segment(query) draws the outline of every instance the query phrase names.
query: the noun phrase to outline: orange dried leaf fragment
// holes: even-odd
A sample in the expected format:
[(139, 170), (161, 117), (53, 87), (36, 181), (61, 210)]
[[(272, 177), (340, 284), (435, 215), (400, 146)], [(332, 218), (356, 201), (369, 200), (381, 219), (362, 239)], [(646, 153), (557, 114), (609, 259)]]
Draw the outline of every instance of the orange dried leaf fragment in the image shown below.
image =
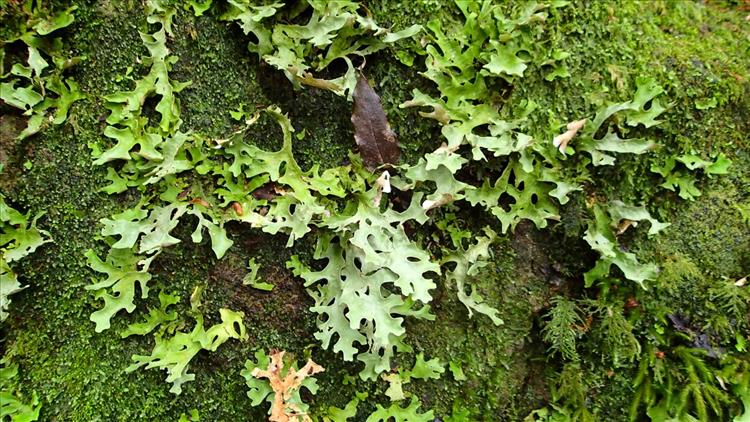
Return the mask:
[(561, 153), (565, 153), (565, 149), (567, 148), (568, 144), (575, 136), (578, 132), (585, 124), (587, 120), (586, 118), (579, 120), (568, 123), (566, 127), (567, 131), (557, 136), (553, 140), (553, 145), (559, 149)]
[(285, 351), (277, 351), (270, 355), (271, 360), (266, 370), (255, 368), (252, 372), (252, 376), (259, 379), (264, 378), (268, 379), (274, 395), (269, 421), (274, 422), (306, 422), (311, 421), (310, 417), (301, 411), (298, 406), (290, 401), (294, 394), (300, 387), (305, 379), (313, 375), (324, 371), (323, 367), (308, 359), (307, 363), (300, 369), (296, 370), (291, 367), (285, 369), (283, 359)]

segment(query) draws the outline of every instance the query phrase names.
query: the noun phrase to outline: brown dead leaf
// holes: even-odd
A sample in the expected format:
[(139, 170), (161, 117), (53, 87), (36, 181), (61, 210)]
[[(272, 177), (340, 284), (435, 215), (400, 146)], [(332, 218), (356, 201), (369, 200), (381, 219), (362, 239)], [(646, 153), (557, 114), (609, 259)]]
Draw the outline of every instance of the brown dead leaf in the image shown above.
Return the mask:
[(383, 164), (394, 164), (398, 161), (400, 154), (396, 135), (391, 129), (379, 97), (369, 84), (364, 75), (360, 74), (353, 94), (354, 104), (351, 120), (355, 128), (355, 140), (357, 144), (365, 165), (370, 171)]
[(566, 148), (568, 144), (582, 127), (583, 127), (587, 120), (586, 118), (579, 120), (568, 123), (566, 127), (567, 131), (560, 135), (556, 136), (553, 140), (553, 145), (559, 149), (561, 153), (564, 153)]
[(207, 208), (211, 207), (210, 203), (201, 198), (194, 198), (190, 200), (190, 203), (196, 205), (200, 205)]
[(306, 422), (311, 421), (310, 417), (302, 412), (296, 405), (288, 402), (300, 387), (305, 378), (324, 371), (323, 367), (315, 363), (310, 358), (307, 362), (301, 369), (296, 371), (292, 368), (288, 369), (286, 375), (282, 377), (284, 363), (283, 362), (284, 351), (276, 351), (270, 355), (271, 360), (266, 371), (256, 367), (252, 372), (252, 376), (256, 378), (265, 378), (269, 380), (272, 389), (274, 393), (274, 400), (271, 409), (271, 415), (268, 421), (275, 422), (298, 422), (302, 421)]
[(243, 216), (244, 212), (242, 205), (238, 202), (233, 202), (232, 205), (232, 207), (235, 212), (238, 216)]

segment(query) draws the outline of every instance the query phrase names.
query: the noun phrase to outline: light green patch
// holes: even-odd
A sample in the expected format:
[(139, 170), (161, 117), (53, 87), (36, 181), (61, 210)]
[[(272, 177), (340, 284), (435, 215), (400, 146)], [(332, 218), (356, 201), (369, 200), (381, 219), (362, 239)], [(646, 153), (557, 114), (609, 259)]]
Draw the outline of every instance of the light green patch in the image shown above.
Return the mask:
[(401, 407), (397, 404), (392, 404), (389, 408), (384, 408), (378, 403), (376, 411), (369, 415), (365, 422), (387, 422), (391, 421), (398, 422), (430, 422), (434, 420), (434, 415), (432, 411), (424, 413), (419, 413), (420, 404), (416, 398), (412, 398), (412, 399), (408, 406), (404, 408)]
[(258, 271), (261, 265), (255, 262), (255, 258), (251, 258), (249, 262), (248, 261), (249, 272), (243, 279), (243, 285), (249, 285), (254, 288), (265, 291), (273, 291), (274, 285), (270, 283), (264, 282), (258, 279)]
[(617, 236), (639, 221), (650, 221), (649, 235), (654, 235), (666, 228), (669, 224), (659, 222), (651, 217), (649, 213), (642, 207), (628, 206), (618, 201), (612, 201), (604, 211), (600, 205), (593, 206), (594, 221), (590, 223), (584, 238), (591, 248), (601, 255), (594, 268), (584, 274), (585, 286), (590, 287), (597, 281), (605, 281), (610, 274), (611, 265), (618, 267), (626, 278), (639, 284), (642, 288), (646, 289), (645, 280), (656, 280), (658, 268), (655, 264), (640, 264), (634, 253), (622, 251), (617, 240)]
[(18, 365), (10, 363), (6, 357), (0, 360), (0, 420), (4, 421), (19, 422), (29, 422), (38, 420), (42, 405), (35, 391), (29, 401), (13, 391), (13, 379), (18, 375)]
[(351, 418), (356, 417), (358, 404), (363, 401), (368, 397), (368, 393), (362, 393), (356, 392), (354, 398), (348, 402), (344, 408), (339, 408), (332, 406), (328, 408), (327, 412), (323, 417), (323, 422), (347, 422)]
[[(480, 291), (485, 302), (459, 300), (441, 290), (459, 283), (446, 277), (424, 276), (439, 287), (427, 291), (437, 322), (395, 314), (406, 331), (404, 339), (442, 361), (460, 355), (470, 381), (459, 383), (455, 376), (439, 382), (411, 383), (409, 392), (434, 406), (434, 415), (447, 421), (491, 416), (517, 420), (548, 395), (541, 381), (521, 386), (519, 380), (548, 378), (556, 402), (547, 406), (550, 421), (563, 416), (585, 419), (589, 407), (598, 419), (617, 419), (632, 390), (629, 369), (633, 342), (606, 343), (630, 324), (637, 341), (676, 333), (668, 321), (660, 321), (658, 333), (645, 333), (654, 318), (653, 307), (715, 313), (712, 330), (728, 310), (711, 308), (700, 297), (681, 307), (659, 286), (643, 294), (635, 283), (620, 283), (619, 269), (613, 269), (594, 289), (583, 288), (579, 276), (594, 262), (585, 243), (580, 241), (582, 228), (595, 226), (584, 202), (601, 204), (616, 198), (633, 204), (648, 201), (650, 210), (660, 221), (682, 222), (679, 235), (669, 230), (671, 247), (697, 249), (694, 260), (702, 271), (710, 260), (729, 270), (736, 281), (744, 262), (743, 235), (731, 221), (742, 217), (730, 206), (740, 204), (746, 165), (741, 154), (744, 140), (742, 86), (730, 74), (747, 75), (736, 35), (741, 29), (730, 12), (720, 12), (713, 5), (683, 4), (668, 8), (662, 3), (552, 7), (565, 2), (466, 5), (451, 16), (451, 3), (416, 2), (408, 5), (368, 5), (382, 22), (394, 23), (399, 29), (427, 16), (437, 19), (449, 47), (465, 35), (480, 56), (465, 67), (428, 62), (433, 57), (452, 59), (452, 54), (440, 52), (434, 32), (419, 34), (420, 40), (404, 40), (397, 50), (367, 57), (393, 127), (408, 136), (402, 138), (405, 162), (419, 164), (398, 169), (404, 189), (384, 196), (377, 213), (423, 209), (429, 220), (405, 219), (404, 232), (414, 248), (428, 251), (430, 263), (480, 247), (486, 235), (477, 229), (488, 224), (498, 233), (499, 245), (466, 265), (479, 271), (468, 277), (456, 272), (453, 262), (441, 268), (473, 288), (464, 292), (469, 298)], [(257, 235), (252, 228), (283, 234), (303, 262), (317, 269), (306, 251), (321, 236), (346, 250), (346, 256), (363, 256), (360, 247), (348, 241), (378, 226), (366, 223), (329, 228), (330, 217), (340, 215), (345, 203), (367, 201), (373, 177), (357, 169), (357, 162), (323, 172), (301, 170), (316, 163), (333, 168), (345, 154), (331, 156), (325, 145), (349, 148), (344, 132), (327, 124), (349, 119), (326, 93), (295, 93), (288, 102), (272, 68), (249, 69), (246, 55), (229, 36), (218, 37), (212, 13), (199, 19), (161, 2), (148, 2), (163, 15), (148, 19), (168, 31), (164, 46), (184, 58), (172, 67), (196, 86), (176, 94), (183, 116), (171, 114), (170, 120), (191, 122), (163, 132), (160, 112), (150, 112), (161, 96), (147, 95), (144, 107), (135, 114), (144, 120), (144, 133), (159, 133), (153, 154), (144, 141), (128, 151), (129, 157), (107, 162), (109, 193), (125, 193), (102, 201), (88, 190), (71, 201), (69, 184), (88, 187), (95, 178), (74, 156), (83, 152), (70, 144), (90, 142), (96, 148), (98, 101), (83, 102), (71, 112), (81, 127), (43, 131), (32, 167), (9, 192), (15, 200), (34, 209), (50, 208), (51, 231), (68, 239), (50, 256), (20, 261), (30, 280), (41, 281), (32, 301), (26, 297), (13, 304), (35, 312), (12, 319), (9, 341), (19, 345), (24, 372), (21, 391), (45, 391), (45, 418), (93, 420), (119, 417), (177, 420), (179, 413), (199, 404), (201, 412), (221, 419), (263, 418), (236, 394), (243, 389), (231, 374), (243, 359), (242, 347), (223, 346), (221, 354), (212, 356), (223, 364), (203, 378), (204, 365), (192, 363), (200, 383), (172, 403), (154, 388), (151, 373), (119, 374), (123, 362), (116, 359), (121, 348), (143, 348), (150, 338), (133, 337), (122, 343), (112, 333), (93, 336), (80, 326), (80, 317), (91, 305), (69, 289), (83, 283), (82, 259), (70, 258), (93, 245), (87, 241), (96, 234), (80, 229), (93, 224), (82, 215), (106, 216), (115, 224), (133, 223), (137, 232), (127, 240), (119, 228), (105, 241), (131, 245), (134, 256), (158, 215), (166, 228), (150, 238), (141, 260), (160, 254), (133, 270), (139, 272), (152, 261), (150, 286), (159, 285), (164, 293), (213, 272), (214, 257), (224, 255), (233, 241), (232, 255), (245, 253), (248, 239), (266, 239), (279, 248), (278, 237)], [(551, 289), (596, 315), (575, 329), (584, 335), (576, 347), (583, 364), (563, 376), (538, 372), (535, 365), (549, 355), (522, 340), (537, 336), (535, 314), (544, 309)], [(591, 154), (580, 154), (587, 127), (573, 138), (564, 155), (549, 142), (569, 120), (596, 115), (610, 106), (655, 95), (636, 110), (618, 110), (602, 121), (614, 134), (593, 137), (609, 150), (593, 150), (614, 159), (617, 166), (591, 166)], [(120, 33), (134, 27), (144, 28), (143, 18), (120, 16), (104, 22), (97, 9), (80, 10), (80, 25), (65, 35), (72, 51), (115, 50), (128, 39)], [(289, 292), (277, 288), (272, 294), (250, 294), (264, 312), (252, 315), (254, 344), (268, 348), (303, 343), (276, 306)], [(136, 38), (126, 53), (98, 53), (96, 63), (85, 63), (81, 87), (122, 92), (127, 80), (108, 77), (133, 63), (141, 44)], [(463, 75), (480, 75), (480, 95), (459, 116), (447, 105), (461, 101), (462, 90), (472, 92), (472, 85), (451, 90), (450, 82), (433, 90), (394, 61), (393, 53), (413, 60), (427, 74), (431, 66), (445, 65), (445, 77), (458, 82)], [(358, 369), (342, 364), (341, 359), (328, 359), (338, 372), (324, 376), (310, 416), (319, 416), (332, 402), (342, 406), (342, 418), (356, 418), (356, 401), (353, 407), (340, 400), (356, 389), (377, 388), (357, 380), (342, 388), (338, 380)], [(652, 185), (658, 175), (648, 175), (648, 165), (675, 158), (675, 169), (693, 179), (693, 187), (705, 192), (692, 204), (674, 203), (672, 194)], [(648, 229), (616, 233), (627, 224), (628, 216), (607, 227), (614, 232), (614, 249), (636, 253), (640, 262), (656, 262), (674, 251), (645, 241)], [(397, 113), (405, 92), (418, 86), (433, 97), (434, 107), (421, 112), (442, 125), (445, 133), (434, 132), (430, 121), (415, 122), (407, 113)], [(687, 166), (708, 174), (701, 161), (715, 161), (706, 144), (735, 161), (731, 176), (712, 180), (710, 189)], [(237, 128), (229, 122), (219, 129), (229, 104), (255, 104), (255, 110), (279, 100), (291, 117), (287, 121), (281, 113), (242, 114)], [(237, 293), (226, 281), (210, 283), (206, 307), (238, 306), (247, 291)], [(272, 32), (278, 26), (304, 26), (311, 14), (295, 15), (289, 5), (259, 22)], [(170, 317), (178, 308), (159, 303), (144, 312), (146, 321), (160, 321), (153, 331), (175, 327)], [(496, 328), (489, 318), (466, 319), (464, 308), (492, 305), (507, 325)], [(16, 71), (43, 75), (56, 65), (40, 49), (43, 61), (22, 62)], [(284, 134), (283, 154), (256, 147), (278, 141), (265, 116), (277, 119)], [(443, 220), (449, 212), (472, 227), (447, 234)], [(717, 96), (721, 108), (695, 113), (695, 99)], [(270, 266), (281, 250), (255, 252), (268, 273), (283, 270)], [(720, 334), (717, 341), (734, 357), (739, 333)], [(515, 57), (526, 68), (520, 71), (516, 62), (492, 75), (486, 65)], [(385, 282), (385, 292), (421, 311), (421, 305)], [(127, 220), (118, 215), (137, 200), (144, 216)], [(40, 345), (65, 335), (66, 345), (42, 354)], [(739, 401), (721, 403), (726, 418), (742, 412)], [(630, 148), (654, 158), (644, 166), (643, 155), (619, 153), (615, 148)], [(199, 247), (184, 243), (196, 222)], [(74, 406), (59, 406), (55, 397), (76, 396)], [(436, 52), (424, 66), (421, 47), (434, 47)], [(588, 307), (580, 299), (597, 297), (606, 307)], [(56, 181), (66, 198), (41, 187)], [(587, 396), (576, 393), (575, 383), (585, 391), (586, 383), (595, 389)], [(290, 126), (307, 128), (304, 143)], [(607, 78), (607, 65), (617, 66), (621, 74)], [(705, 358), (708, 369), (716, 374), (716, 360)], [(448, 418), (454, 396), (463, 400)], [(210, 140), (203, 131), (230, 135)], [(559, 369), (558, 361), (548, 360), (549, 373)], [(32, 127), (44, 129), (47, 120), (37, 119)], [(340, 75), (310, 71), (319, 77), (334, 78)], [(613, 364), (622, 365), (611, 377), (607, 375)], [(365, 339), (375, 334), (356, 327)], [(419, 290), (403, 281), (414, 297)], [(414, 207), (407, 198), (422, 195)], [(360, 409), (361, 420), (374, 408)], [(714, 218), (729, 203), (728, 214)], [(148, 54), (142, 71), (150, 73)], [(637, 360), (654, 351), (644, 348)], [(359, 354), (369, 345), (355, 344)], [(364, 7), (355, 11), (370, 19)], [(215, 68), (237, 68), (220, 74)], [(392, 361), (403, 362), (407, 356), (396, 356)], [(235, 88), (250, 80), (246, 90)]]
[(706, 110), (711, 109), (717, 107), (718, 103), (718, 102), (717, 98), (713, 97), (706, 99), (699, 99), (695, 100), (695, 105), (696, 109), (701, 110)]
[(247, 340), (247, 335), (242, 320), (244, 314), (225, 309), (220, 309), (221, 322), (214, 325), (207, 329), (204, 327), (203, 316), (194, 308), (196, 324), (192, 331), (188, 332), (179, 331), (170, 336), (168, 330), (155, 334), (156, 343), (150, 356), (138, 355), (133, 355), (132, 359), (134, 363), (125, 370), (131, 372), (141, 367), (163, 369), (167, 371), (166, 382), (174, 384), (169, 392), (179, 395), (182, 391), (182, 384), (195, 380), (195, 375), (188, 372), (190, 360), (202, 350), (214, 351), (227, 340), (232, 339)]
[[(651, 164), (650, 171), (660, 175), (666, 180), (660, 185), (669, 190), (677, 192), (681, 198), (688, 200), (694, 200), (702, 194), (695, 185), (697, 181), (696, 177), (687, 171), (692, 171), (702, 170), (706, 175), (710, 176), (715, 174), (720, 175), (724, 175), (729, 173), (729, 168), (733, 162), (723, 154), (719, 154), (715, 157), (715, 161), (704, 160), (700, 157), (693, 154), (684, 154), (677, 156), (671, 156), (666, 159), (663, 165), (655, 164)], [(681, 163), (687, 170), (682, 169), (677, 167), (677, 163)]]
[(27, 256), (44, 244), (52, 241), (48, 232), (37, 228), (37, 221), (44, 213), (39, 214), (30, 221), (27, 215), (22, 214), (8, 205), (5, 201), (5, 196), (0, 193), (0, 323), (9, 316), (10, 296), (22, 290), (26, 287), (21, 285), (15, 272), (11, 269), (10, 264)]
[[(252, 34), (258, 41), (248, 43), (248, 49), (257, 54), (267, 63), (284, 73), (297, 89), (303, 85), (328, 90), (351, 99), (356, 82), (355, 57), (363, 58), (405, 38), (412, 37), (421, 31), (421, 26), (413, 25), (401, 31), (393, 32), (376, 24), (369, 14), (364, 16), (358, 12), (359, 5), (352, 1), (337, 1), (333, 2), (310, 0), (304, 5), (291, 11), (282, 11), (283, 3), (255, 6), (246, 1), (229, 0), (230, 8), (221, 19), (238, 22), (245, 34)], [(337, 60), (343, 60), (347, 67), (345, 74), (330, 80), (313, 75), (325, 72), (330, 64)], [(305, 24), (286, 24), (311, 8), (311, 15)]]
[[(311, 310), (321, 316), (318, 322), (319, 333), (314, 334), (327, 349), (336, 334), (338, 337), (333, 345), (333, 351), (342, 353), (345, 360), (351, 360), (355, 357), (366, 365), (360, 375), (364, 379), (374, 379), (380, 372), (390, 369), (390, 360), (396, 350), (410, 350), (403, 342), (405, 332), (403, 317), (432, 318), (429, 312), (430, 291), (436, 284), (424, 276), (429, 273), (440, 273), (440, 267), (431, 261), (429, 255), (406, 236), (402, 226), (393, 226), (410, 220), (423, 221), (427, 217), (419, 204), (420, 197), (415, 195), (408, 210), (400, 214), (391, 209), (382, 212), (372, 204), (377, 191), (373, 189), (361, 195), (358, 202), (351, 202), (341, 214), (329, 218), (325, 227), (331, 230), (330, 234), (319, 238), (314, 258), (329, 260), (322, 271), (313, 271), (294, 259), (288, 264), (297, 276), (303, 277), (316, 303)], [(401, 294), (390, 293), (384, 287), (387, 283), (397, 288)], [(358, 352), (357, 345), (368, 345), (367, 352)]]
[[(489, 264), (489, 246), (495, 239), (496, 235), (490, 228), (485, 228), (485, 236), (478, 237), (475, 244), (471, 244), (468, 249), (460, 249), (446, 256), (443, 263), (455, 263), (455, 268), (451, 271), (446, 271), (446, 279), (455, 283), (455, 287), (459, 299), (466, 307), (471, 318), (474, 310), (489, 317), (495, 325), (500, 325), (504, 323), (498, 316), (498, 310), (485, 303), (484, 298), (471, 287), (466, 284), (467, 279), (479, 276), (482, 268)], [(467, 294), (467, 289), (471, 292)]]
[(159, 292), (159, 307), (151, 309), (143, 322), (131, 324), (121, 333), (121, 337), (124, 338), (134, 335), (145, 335), (151, 332), (161, 325), (176, 321), (178, 317), (177, 313), (173, 310), (167, 312), (167, 308), (179, 302), (179, 297), (162, 292)]
[[(37, 133), (50, 124), (59, 125), (66, 121), (71, 105), (75, 102), (84, 99), (85, 95), (80, 91), (76, 82), (63, 76), (66, 69), (81, 60), (81, 57), (67, 57), (69, 52), (64, 52), (60, 38), (53, 38), (49, 35), (72, 24), (77, 6), (73, 6), (55, 15), (47, 18), (32, 19), (36, 23), (30, 29), (24, 26), (17, 28), (13, 38), (3, 42), (0, 46), (0, 60), (5, 62), (5, 47), (20, 40), (28, 50), (26, 65), (19, 62), (12, 62), (10, 73), (4, 73), (4, 63), (0, 67), (0, 99), (10, 106), (22, 111), (24, 116), (28, 116), (26, 127), (18, 135), (18, 139), (25, 139)], [(38, 5), (35, 11), (29, 11), (34, 14), (43, 14)]]

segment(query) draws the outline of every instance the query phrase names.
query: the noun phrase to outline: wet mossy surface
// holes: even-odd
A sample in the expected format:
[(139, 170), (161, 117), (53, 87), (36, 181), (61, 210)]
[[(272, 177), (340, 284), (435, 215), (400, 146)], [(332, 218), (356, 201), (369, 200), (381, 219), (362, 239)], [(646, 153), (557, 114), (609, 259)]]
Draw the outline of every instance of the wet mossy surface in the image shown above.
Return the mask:
[[(665, 87), (671, 106), (657, 130), (661, 147), (650, 155), (618, 160), (620, 180), (603, 168), (567, 205), (559, 223), (542, 231), (523, 223), (493, 246), (493, 261), (475, 284), (505, 322), (497, 327), (480, 314), (470, 318), (450, 287), (440, 282), (432, 306), (436, 321), (407, 321), (407, 340), (415, 352), (398, 356), (393, 369), (411, 367), (416, 353), (460, 364), (468, 379), (459, 383), (447, 369), (440, 380), (414, 380), (405, 388), (442, 418), (456, 406), (470, 410), (473, 420), (519, 420), (551, 399), (545, 375), (560, 370), (540, 336), (540, 321), (556, 292), (582, 290), (582, 275), (597, 259), (582, 241), (581, 213), (588, 194), (601, 193), (645, 206), (659, 219), (673, 224), (659, 237), (644, 245), (628, 245), (643, 260), (661, 263), (660, 283), (670, 292), (653, 296), (653, 303), (699, 317), (707, 312), (695, 295), (714, 279), (737, 279), (750, 273), (750, 229), (734, 205), (750, 203), (750, 23), (737, 5), (667, 2), (583, 2), (556, 10), (543, 25), (571, 55), (568, 65), (572, 77), (548, 83), (541, 69), (530, 69), (509, 95), (510, 104), (532, 99), (540, 107), (531, 117), (540, 128), (547, 128), (550, 113), (567, 122), (593, 112), (605, 102), (630, 99), (638, 76), (653, 76)], [(302, 358), (307, 352), (327, 370), (319, 376), (319, 393), (305, 398), (318, 413), (332, 405), (343, 407), (356, 390), (371, 393), (359, 416), (388, 401), (385, 381), (364, 383), (355, 376), (360, 368), (321, 348), (315, 338), (315, 316), (307, 310), (312, 302), (301, 283), (284, 264), (293, 253), (310, 262), (314, 244), (307, 239), (285, 249), (286, 239), (238, 225), (227, 226), (235, 245), (221, 261), (215, 258), (208, 243), (192, 244), (187, 226), (176, 230), (182, 243), (166, 250), (154, 264), (155, 288), (178, 294), (185, 309), (195, 285), (206, 285), (202, 307), (209, 323), (217, 322), (221, 306), (244, 312), (248, 341), (230, 341), (212, 353), (201, 352), (189, 365), (196, 377), (178, 397), (169, 393), (163, 370), (126, 371), (134, 354), (145, 354), (154, 346), (152, 337), (120, 338), (119, 332), (158, 302), (155, 294), (140, 302), (133, 315), (117, 315), (110, 330), (96, 334), (88, 316), (100, 305), (84, 287), (96, 276), (86, 264), (85, 250), (103, 252), (98, 221), (132, 205), (137, 200), (129, 193), (104, 195), (105, 169), (93, 165), (89, 145), (102, 144), (106, 113), (101, 96), (128, 87), (127, 71), (144, 72), (137, 59), (146, 53), (137, 32), (148, 28), (139, 2), (80, 2), (73, 25), (62, 32), (66, 48), (87, 58), (69, 72), (89, 98), (75, 104), (65, 125), (53, 127), (25, 141), (13, 141), (14, 119), (4, 115), (0, 123), (0, 155), (5, 166), (0, 185), (10, 204), (24, 211), (45, 212), (39, 223), (54, 239), (15, 267), (27, 289), (13, 296), (10, 318), (3, 323), (0, 349), (20, 365), (19, 390), (28, 397), (35, 390), (43, 403), (41, 421), (177, 420), (181, 414), (196, 408), (203, 419), (215, 421), (264, 420), (266, 408), (251, 406), (240, 370), (257, 349), (282, 349)], [(179, 59), (169, 76), (193, 83), (180, 94), (183, 128), (217, 138), (239, 127), (228, 111), (278, 104), (305, 139), (295, 140), (295, 156), (304, 169), (316, 164), (324, 168), (343, 164), (354, 145), (350, 102), (327, 92), (311, 89), (295, 91), (287, 79), (246, 50), (246, 38), (236, 25), (220, 21), (215, 8), (199, 18), (179, 7), (169, 47)], [(411, 68), (398, 61), (392, 49), (368, 57), (367, 69), (402, 146), (404, 162), (412, 163), (441, 144), (438, 124), (398, 105), (410, 98), (412, 89), (431, 90), (429, 81), (419, 75), (420, 57)], [(662, 181), (648, 166), (667, 157), (667, 151), (704, 155), (721, 151), (734, 162), (729, 176), (697, 176), (701, 196), (691, 203), (658, 186)], [(635, 368), (608, 375), (606, 365), (587, 363), (590, 407), (604, 420), (626, 420)], [(459, 14), (445, 2), (424, 0), (406, 6), (389, 0), (368, 5), (376, 21), (399, 28), (433, 18), (451, 21)], [(276, 286), (271, 293), (241, 285), (251, 256), (261, 264), (261, 277)], [(262, 147), (278, 148), (280, 131), (269, 122), (261, 121), (250, 137)], [(477, 210), (462, 207), (457, 215), (468, 222), (492, 220)], [(715, 98), (717, 107), (697, 111), (695, 102)], [(644, 304), (651, 294), (625, 285)]]

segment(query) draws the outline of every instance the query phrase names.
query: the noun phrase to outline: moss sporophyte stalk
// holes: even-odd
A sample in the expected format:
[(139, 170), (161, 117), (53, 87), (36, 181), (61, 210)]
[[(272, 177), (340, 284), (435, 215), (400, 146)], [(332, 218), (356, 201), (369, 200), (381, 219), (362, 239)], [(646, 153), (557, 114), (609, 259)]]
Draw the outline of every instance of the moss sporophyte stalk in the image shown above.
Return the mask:
[(0, 376), (0, 420), (87, 420), (110, 419), (326, 421), (621, 420), (745, 420), (750, 410), (748, 369), (750, 234), (743, 210), (750, 205), (748, 85), (747, 33), (740, 6), (696, 3), (452, 2), (281, 2), (148, 0), (69, 5), (10, 2), (2, 8), (0, 155), (3, 178), (0, 206), (2, 273), (0, 296), (4, 356)]

